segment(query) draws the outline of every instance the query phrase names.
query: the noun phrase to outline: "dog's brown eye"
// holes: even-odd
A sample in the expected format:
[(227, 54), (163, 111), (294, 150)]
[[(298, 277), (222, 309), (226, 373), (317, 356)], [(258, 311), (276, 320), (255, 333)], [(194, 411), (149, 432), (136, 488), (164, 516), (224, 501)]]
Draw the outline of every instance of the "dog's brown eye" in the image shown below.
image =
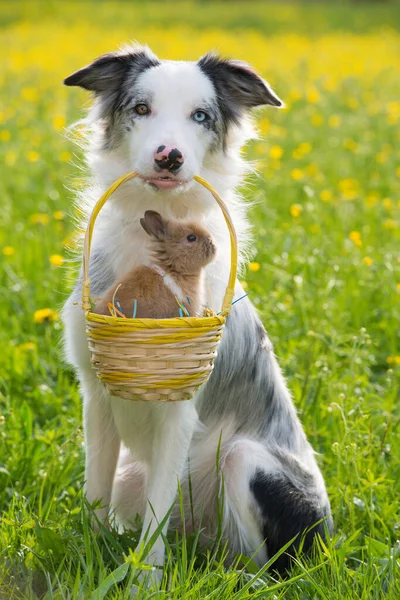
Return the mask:
[(189, 234), (187, 237), (187, 241), (192, 242), (196, 241), (197, 238), (196, 235), (192, 234)]
[(134, 109), (137, 114), (141, 116), (148, 114), (150, 112), (149, 108), (146, 104), (142, 103), (136, 105)]

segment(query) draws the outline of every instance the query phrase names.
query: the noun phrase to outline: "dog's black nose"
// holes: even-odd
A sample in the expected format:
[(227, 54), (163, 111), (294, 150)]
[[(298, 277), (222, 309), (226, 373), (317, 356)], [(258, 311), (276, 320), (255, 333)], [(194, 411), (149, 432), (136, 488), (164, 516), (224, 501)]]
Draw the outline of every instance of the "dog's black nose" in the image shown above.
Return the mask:
[(168, 170), (169, 172), (176, 173), (180, 169), (184, 162), (183, 154), (176, 148), (171, 148), (161, 145), (154, 154), (154, 161), (158, 169), (164, 170)]

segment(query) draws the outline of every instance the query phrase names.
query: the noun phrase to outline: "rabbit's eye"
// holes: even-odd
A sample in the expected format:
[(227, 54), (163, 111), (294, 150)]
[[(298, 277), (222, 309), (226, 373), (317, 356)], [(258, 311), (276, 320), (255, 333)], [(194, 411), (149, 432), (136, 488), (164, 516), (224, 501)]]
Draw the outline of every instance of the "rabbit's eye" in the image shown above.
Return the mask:
[(195, 242), (197, 238), (196, 235), (192, 234), (189, 234), (187, 237), (187, 241), (191, 242)]

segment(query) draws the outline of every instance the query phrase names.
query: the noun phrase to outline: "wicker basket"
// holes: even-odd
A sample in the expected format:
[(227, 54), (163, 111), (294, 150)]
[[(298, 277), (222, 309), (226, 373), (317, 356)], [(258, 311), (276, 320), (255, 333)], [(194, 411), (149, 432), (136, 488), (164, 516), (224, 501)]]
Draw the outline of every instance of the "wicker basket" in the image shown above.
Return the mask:
[(226, 206), (218, 194), (207, 181), (198, 176), (193, 179), (210, 191), (222, 210), (230, 234), (231, 250), (231, 261), (229, 281), (224, 298), (221, 312), (218, 316), (204, 317), (181, 317), (165, 319), (133, 318), (122, 318), (91, 313), (90, 294), (89, 265), (91, 240), (95, 221), (101, 209), (112, 194), (123, 183), (136, 177), (138, 173), (130, 172), (114, 183), (96, 204), (90, 217), (84, 240), (82, 297), (82, 307), (86, 312), (86, 328), (92, 363), (99, 379), (103, 382), (111, 395), (127, 399), (158, 402), (187, 400), (191, 398), (199, 387), (206, 382), (211, 374), (226, 317), (230, 311), (233, 298), (237, 267), (237, 243), (235, 230)]

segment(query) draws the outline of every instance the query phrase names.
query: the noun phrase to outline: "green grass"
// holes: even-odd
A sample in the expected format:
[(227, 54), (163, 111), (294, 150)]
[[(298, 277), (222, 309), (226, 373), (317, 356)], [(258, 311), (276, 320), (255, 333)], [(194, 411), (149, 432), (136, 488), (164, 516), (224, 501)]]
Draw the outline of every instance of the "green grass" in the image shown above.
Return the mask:
[[(236, 52), (237, 27), (257, 28), (259, 36), (274, 32), (270, 52), (275, 53), (274, 40), (279, 39), (281, 56), (276, 56), (277, 68), (268, 67), (268, 73), (282, 97), (289, 100), (289, 110), (261, 113), (261, 137), (248, 148), (248, 158), (261, 161), (261, 178), (253, 177), (243, 193), (257, 202), (251, 211), (256, 237), (255, 269), (243, 274), (270, 335), (307, 434), (317, 452), (331, 500), (336, 529), (333, 541), (309, 559), (301, 558), (285, 581), (255, 570), (245, 558), (226, 571), (222, 549), (200, 550), (196, 538), (179, 540), (170, 532), (163, 593), (142, 592), (140, 598), (228, 599), (263, 598), (292, 600), (393, 599), (400, 598), (399, 502), (400, 484), (399, 334), (400, 304), (400, 177), (398, 76), (393, 66), (399, 55), (400, 37), (393, 32), (383, 39), (375, 30), (395, 26), (394, 6), (375, 4), (333, 7), (329, 4), (286, 5), (226, 3), (180, 5), (177, 38), (173, 28), (164, 35), (169, 44), (184, 44), (175, 51), (190, 55), (198, 27), (202, 29), (201, 45), (212, 39), (217, 25), (224, 28), (224, 46)], [(80, 400), (75, 377), (61, 359), (61, 322), (34, 323), (34, 311), (44, 308), (58, 309), (70, 291), (73, 265), (51, 266), (50, 255), (66, 256), (65, 241), (73, 230), (72, 190), (79, 175), (80, 151), (66, 141), (56, 122), (60, 115), (69, 123), (78, 118), (86, 95), (60, 88), (61, 78), (88, 61), (94, 53), (86, 41), (76, 50), (76, 36), (92, 30), (108, 35), (107, 19), (113, 18), (112, 35), (124, 42), (130, 17), (135, 21), (135, 35), (145, 38), (166, 24), (168, 6), (115, 3), (65, 3), (61, 11), (56, 3), (0, 3), (1, 42), (6, 65), (1, 76), (0, 137), (0, 200), (0, 599), (125, 599), (143, 563), (134, 553), (137, 533), (93, 532), (86, 515), (82, 492), (84, 455)], [(315, 45), (308, 49), (306, 40), (292, 49), (293, 33), (306, 34), (311, 16), (316, 15)], [(257, 38), (242, 54), (262, 68)], [(359, 73), (347, 73), (349, 57), (342, 49), (363, 66)], [(50, 51), (36, 50), (44, 41), (40, 36), (48, 26)], [(52, 27), (65, 28), (63, 41), (51, 41)], [(338, 64), (326, 71), (323, 60), (334, 53)], [(294, 66), (290, 62), (294, 51), (302, 53)], [(73, 165), (61, 152), (71, 151)], [(211, 14), (214, 33), (206, 29)], [(24, 14), (31, 22), (19, 23)], [(23, 63), (17, 54), (24, 48)]]

